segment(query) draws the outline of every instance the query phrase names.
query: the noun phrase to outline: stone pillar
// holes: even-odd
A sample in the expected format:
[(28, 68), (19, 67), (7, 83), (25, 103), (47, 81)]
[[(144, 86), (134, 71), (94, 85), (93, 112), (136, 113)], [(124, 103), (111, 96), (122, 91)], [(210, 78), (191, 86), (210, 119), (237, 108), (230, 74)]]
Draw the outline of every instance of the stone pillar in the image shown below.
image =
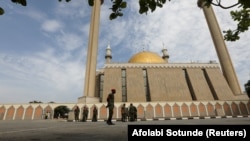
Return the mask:
[(208, 7), (204, 5), (204, 0), (198, 0), (198, 6), (203, 9), (204, 14), (210, 31), (217, 54), (221, 67), (223, 74), (229, 85), (232, 91), (235, 95), (242, 94), (242, 92), (236, 75), (232, 62), (225, 43), (224, 39), (222, 35), (221, 30), (218, 23), (214, 12), (212, 8), (212, 5)]
[(97, 56), (99, 32), (100, 14), (101, 1), (99, 0), (94, 0), (94, 5), (92, 9), (92, 14), (90, 26), (89, 35), (88, 49), (86, 67), (85, 78), (84, 91), (84, 95), (87, 96), (94, 97), (95, 95), (95, 84), (96, 70)]
[(11, 120), (15, 120), (17, 112), (17, 108), (19, 107), (14, 107), (13, 105), (14, 109), (14, 113), (12, 118), (14, 118)]
[(98, 0), (94, 0), (94, 4), (92, 8), (92, 12), (90, 25), (89, 36), (88, 48), (86, 64), (85, 78), (84, 89), (84, 96), (79, 98), (78, 101), (78, 102), (83, 103), (81, 102), (86, 103), (88, 98), (92, 99), (94, 98), (95, 100), (95, 94), (96, 76), (96, 70), (98, 45), (99, 31), (100, 15), (101, 3), (104, 1)]

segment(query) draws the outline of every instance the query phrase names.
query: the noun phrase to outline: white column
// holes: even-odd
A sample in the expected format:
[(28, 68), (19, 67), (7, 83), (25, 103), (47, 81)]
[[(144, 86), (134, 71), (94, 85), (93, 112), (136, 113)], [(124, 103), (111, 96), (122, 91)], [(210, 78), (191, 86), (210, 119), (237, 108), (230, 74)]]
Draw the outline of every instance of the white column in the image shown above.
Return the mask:
[(24, 114), (23, 112), (22, 120), (24, 120), (27, 108), (28, 107), (24, 108)]
[(14, 121), (16, 117), (16, 115), (17, 109), (15, 109), (17, 108), (13, 106), (14, 108), (14, 113), (12, 118), (13, 118)]

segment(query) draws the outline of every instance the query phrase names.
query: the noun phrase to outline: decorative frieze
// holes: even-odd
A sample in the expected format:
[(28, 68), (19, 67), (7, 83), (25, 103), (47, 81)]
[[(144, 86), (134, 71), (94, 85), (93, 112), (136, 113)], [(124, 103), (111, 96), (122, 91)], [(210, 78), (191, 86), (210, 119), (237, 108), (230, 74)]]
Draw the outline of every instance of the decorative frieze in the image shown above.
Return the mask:
[(174, 64), (170, 63), (166, 63), (152, 64), (138, 64), (132, 63), (134, 64), (130, 63), (111, 63), (109, 64), (105, 64), (104, 68), (106, 69), (111, 68), (121, 68), (119, 69), (126, 68), (184, 68), (182, 69), (187, 68), (219, 68), (219, 64), (217, 63), (172, 63)]

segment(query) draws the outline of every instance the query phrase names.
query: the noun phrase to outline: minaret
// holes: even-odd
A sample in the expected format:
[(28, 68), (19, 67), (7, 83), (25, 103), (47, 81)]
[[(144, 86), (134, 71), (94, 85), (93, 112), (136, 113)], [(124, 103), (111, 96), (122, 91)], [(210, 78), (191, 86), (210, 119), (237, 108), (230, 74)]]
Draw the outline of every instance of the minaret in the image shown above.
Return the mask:
[(164, 46), (164, 43), (163, 45), (163, 49), (162, 50), (163, 56), (162, 57), (166, 62), (167, 64), (168, 62), (169, 56), (167, 50)]
[(110, 45), (109, 43), (106, 49), (106, 56), (105, 54), (106, 63), (110, 63), (112, 58), (112, 55)]
[(88, 48), (86, 64), (85, 78), (84, 89), (84, 96), (79, 98), (78, 101), (78, 103), (84, 103), (93, 102), (97, 100), (98, 102), (98, 100), (95, 96), (96, 77), (96, 71), (97, 57), (98, 45), (99, 31), (100, 15), (101, 3), (103, 3), (103, 0), (94, 0), (94, 4), (92, 8), (92, 12), (90, 25), (89, 36)]
[(205, 1), (203, 0), (198, 0), (198, 6), (203, 9), (204, 14), (206, 18), (206, 19), (213, 41), (220, 63), (223, 74), (229, 85), (232, 91), (235, 95), (242, 94), (242, 93), (236, 74), (233, 65), (224, 40), (222, 35), (221, 30), (217, 21), (216, 17), (212, 8), (212, 5), (208, 7), (205, 5)]

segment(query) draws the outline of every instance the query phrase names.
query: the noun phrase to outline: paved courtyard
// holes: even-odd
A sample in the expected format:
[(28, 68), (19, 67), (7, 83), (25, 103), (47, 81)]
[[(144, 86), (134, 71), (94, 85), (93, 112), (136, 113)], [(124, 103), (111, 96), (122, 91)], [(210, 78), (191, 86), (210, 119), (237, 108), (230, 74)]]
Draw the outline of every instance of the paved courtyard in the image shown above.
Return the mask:
[(85, 122), (70, 122), (63, 120), (44, 120), (22, 121), (0, 121), (0, 141), (128, 141), (128, 125), (134, 124), (137, 125), (177, 125), (175, 126), (182, 125), (199, 125), (206, 124), (213, 125), (211, 124), (218, 125), (246, 125), (250, 126), (250, 117), (243, 117), (241, 118), (229, 118), (207, 119), (171, 120), (144, 121), (126, 122), (114, 121), (115, 125), (108, 125), (103, 121), (93, 122), (89, 121)]

